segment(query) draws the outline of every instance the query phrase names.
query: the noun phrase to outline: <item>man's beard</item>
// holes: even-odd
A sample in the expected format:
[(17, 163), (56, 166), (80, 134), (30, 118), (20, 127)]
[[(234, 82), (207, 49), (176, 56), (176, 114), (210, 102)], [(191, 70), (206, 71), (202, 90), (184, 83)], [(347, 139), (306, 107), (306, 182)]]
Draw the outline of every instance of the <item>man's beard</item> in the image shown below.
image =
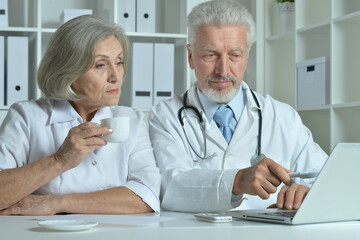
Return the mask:
[[(202, 89), (202, 93), (210, 100), (219, 103), (227, 103), (231, 101), (237, 94), (239, 90), (239, 86), (238, 82), (239, 82), (237, 78), (227, 75), (229, 76), (222, 77), (224, 76), (213, 76), (209, 77), (206, 79), (204, 88)], [(226, 93), (218, 92), (211, 87), (210, 84), (212, 82), (222, 81), (224, 80), (229, 81), (229, 80), (233, 82), (233, 87), (230, 91)]]

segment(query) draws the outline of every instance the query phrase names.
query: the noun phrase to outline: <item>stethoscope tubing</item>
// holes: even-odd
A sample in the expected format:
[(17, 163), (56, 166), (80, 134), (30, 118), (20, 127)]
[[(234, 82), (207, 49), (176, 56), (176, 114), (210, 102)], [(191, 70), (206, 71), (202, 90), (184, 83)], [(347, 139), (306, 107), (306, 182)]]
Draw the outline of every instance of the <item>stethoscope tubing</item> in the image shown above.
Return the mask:
[[(184, 94), (183, 99), (183, 105), (178, 111), (178, 119), (183, 129), (184, 134), (189, 145), (192, 150), (197, 156), (198, 157), (203, 160), (208, 159), (215, 155), (216, 154), (212, 154), (211, 156), (206, 157), (206, 141), (204, 125), (204, 121), (202, 116), (200, 112), (197, 108), (193, 106), (187, 105), (188, 92), (187, 90)], [(204, 156), (202, 157), (196, 152), (192, 145), (191, 145), (186, 133), (184, 126), (184, 122), (182, 117), (182, 113), (184, 110), (188, 110), (188, 109), (193, 111), (195, 113), (204, 136), (204, 144), (205, 149)], [(254, 92), (250, 89), (252, 95), (257, 107), (259, 117), (258, 136), (258, 144), (256, 152), (257, 158), (261, 157), (261, 158), (265, 157), (265, 155), (261, 153), (262, 129), (262, 114), (259, 102)]]

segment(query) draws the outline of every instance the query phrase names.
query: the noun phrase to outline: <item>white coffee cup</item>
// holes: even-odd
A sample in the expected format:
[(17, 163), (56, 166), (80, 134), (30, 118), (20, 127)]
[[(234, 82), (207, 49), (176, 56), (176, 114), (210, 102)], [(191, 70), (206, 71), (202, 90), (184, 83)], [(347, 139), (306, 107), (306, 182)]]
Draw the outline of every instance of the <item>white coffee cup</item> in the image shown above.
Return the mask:
[(122, 142), (127, 140), (129, 136), (130, 128), (130, 118), (128, 117), (112, 117), (114, 118), (109, 118), (100, 120), (101, 124), (99, 125), (109, 127), (114, 131), (111, 134), (107, 135), (103, 135), (102, 138), (109, 142)]

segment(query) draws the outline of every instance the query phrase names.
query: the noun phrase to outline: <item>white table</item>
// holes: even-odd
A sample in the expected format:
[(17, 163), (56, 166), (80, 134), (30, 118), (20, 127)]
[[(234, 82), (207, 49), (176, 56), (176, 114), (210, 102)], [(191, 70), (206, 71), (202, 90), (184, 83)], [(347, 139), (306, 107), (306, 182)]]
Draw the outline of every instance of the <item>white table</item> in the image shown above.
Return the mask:
[(205, 239), (209, 240), (211, 239), (222, 240), (229, 239), (233, 240), (238, 239), (291, 239), (289, 240), (322, 239), (331, 240), (360, 239), (360, 221), (356, 221), (332, 223), (315, 224), (291, 226), (276, 224), (255, 222), (239, 220), (234, 220), (230, 223), (209, 223), (196, 220), (192, 214), (168, 212), (163, 212), (160, 216), (169, 217), (173, 217), (174, 219), (162, 222), (149, 226), (128, 226), (104, 224), (100, 224), (94, 228), (89, 230), (76, 232), (64, 232), (48, 230), (39, 226), (33, 216), (0, 216), (0, 240), (18, 240), (22, 239), (31, 240), (39, 240), (44, 239), (48, 240), (57, 239), (61, 240), (70, 239), (102, 240), (143, 239), (169, 239), (173, 240), (180, 239), (193, 239), (200, 240)]

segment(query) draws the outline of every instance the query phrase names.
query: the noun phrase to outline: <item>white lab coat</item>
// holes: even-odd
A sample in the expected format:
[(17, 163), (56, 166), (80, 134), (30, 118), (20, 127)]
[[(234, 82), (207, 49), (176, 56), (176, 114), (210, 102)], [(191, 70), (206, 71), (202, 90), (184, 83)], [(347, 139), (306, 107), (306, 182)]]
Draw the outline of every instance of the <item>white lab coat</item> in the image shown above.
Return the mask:
[[(149, 115), (150, 127), (150, 136), (154, 150), (155, 157), (162, 176), (161, 196), (162, 206), (165, 210), (195, 212), (230, 210), (241, 205), (238, 209), (265, 208), (276, 202), (277, 194), (272, 194), (268, 200), (263, 200), (257, 196), (243, 195), (248, 200), (231, 202), (233, 182), (238, 169), (250, 167), (250, 159), (256, 152), (258, 141), (258, 129), (259, 117), (256, 104), (246, 83), (241, 84), (246, 91), (247, 103), (228, 146), (222, 134), (214, 121), (208, 122), (198, 99), (195, 86), (189, 89), (187, 104), (197, 108), (205, 121), (205, 133), (207, 140), (207, 156), (216, 153), (216, 157), (200, 162), (196, 162), (192, 160), (200, 160), (190, 148), (178, 118), (178, 111), (183, 105), (183, 96), (176, 96), (169, 100), (163, 101), (153, 108)], [(255, 92), (261, 107), (263, 121), (262, 134), (262, 153), (286, 168), (295, 171), (319, 171), (327, 158), (327, 154), (314, 142), (310, 131), (303, 125), (299, 116), (295, 110), (288, 105), (277, 101), (269, 96), (263, 97)], [(187, 136), (196, 151), (202, 155), (204, 149), (203, 136), (193, 110), (186, 110), (182, 115), (188, 114), (187, 120), (185, 124)], [(302, 184), (309, 184), (309, 182), (302, 182)]]
[[(63, 173), (35, 191), (35, 194), (49, 194), (56, 195), (60, 194), (92, 192), (120, 186), (126, 187), (139, 196), (156, 212), (160, 212), (160, 202), (158, 198), (161, 183), (159, 170), (156, 166), (149, 137), (148, 127), (143, 118), (143, 113), (127, 107), (120, 106), (104, 107), (97, 111), (91, 122), (99, 125), (101, 119), (117, 116), (127, 116), (131, 118), (130, 135), (126, 142), (116, 143), (109, 143), (89, 153), (86, 157), (78, 166)], [(35, 101), (27, 101), (16, 103), (11, 106), (5, 119), (0, 129), (0, 171), (5, 169), (21, 167), (55, 153), (63, 143), (70, 129), (79, 125), (84, 121), (67, 100), (51, 100), (43, 98)]]

